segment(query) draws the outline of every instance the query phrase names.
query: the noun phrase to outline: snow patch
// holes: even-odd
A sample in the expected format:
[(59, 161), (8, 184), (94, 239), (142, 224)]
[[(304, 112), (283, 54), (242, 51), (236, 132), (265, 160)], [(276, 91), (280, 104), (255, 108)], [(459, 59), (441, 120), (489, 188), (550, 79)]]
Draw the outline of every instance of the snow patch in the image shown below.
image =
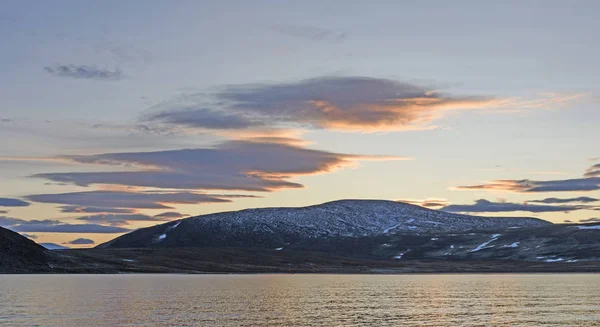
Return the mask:
[(405, 251), (401, 253), (400, 253), (393, 257), (393, 258), (399, 260), (400, 258), (401, 260), (403, 256), (410, 251), (410, 249)]
[(450, 249), (454, 249), (456, 247), (454, 245), (450, 245)]
[(438, 240), (438, 238), (436, 237), (429, 239), (433, 241)]
[(137, 260), (129, 259), (122, 259), (123, 261), (128, 262), (134, 262)]
[(411, 223), (415, 221), (415, 219), (413, 218), (410, 219), (405, 222), (407, 223)]
[(282, 247), (278, 247), (280, 248), (275, 248), (276, 251), (280, 251), (284, 248)]
[(389, 227), (383, 230), (383, 232), (384, 234), (389, 232), (389, 231), (398, 227), (399, 226), (401, 225), (399, 224), (397, 224), (391, 227)]
[(160, 240), (162, 240), (166, 238), (168, 236), (165, 234), (161, 234), (159, 237)]
[(489, 243), (496, 241), (501, 234), (493, 234), (491, 239), (490, 240), (479, 245), (475, 248), (470, 251), (471, 252), (476, 252), (487, 248), (491, 248), (495, 246), (488, 246)]
[(565, 260), (562, 258), (557, 258), (555, 259), (546, 259), (545, 262), (560, 262)]
[(521, 242), (515, 242), (509, 245), (504, 245), (500, 247), (502, 248), (515, 248), (519, 247), (520, 243)]

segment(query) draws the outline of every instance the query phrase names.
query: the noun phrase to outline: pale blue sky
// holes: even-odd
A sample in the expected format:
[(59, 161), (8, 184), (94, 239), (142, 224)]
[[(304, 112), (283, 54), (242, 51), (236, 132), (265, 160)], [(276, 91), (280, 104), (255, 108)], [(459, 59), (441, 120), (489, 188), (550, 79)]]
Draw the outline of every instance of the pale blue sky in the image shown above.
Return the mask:
[[(597, 162), (600, 135), (598, 41), (600, 3), (593, 1), (297, 1), (4, 1), (0, 9), (0, 73), (0, 197), (26, 199), (29, 195), (126, 188), (130, 184), (92, 183), (85, 188), (64, 180), (67, 175), (51, 178), (32, 178), (27, 176), (45, 173), (120, 171), (119, 167), (70, 158), (57, 160), (58, 156), (218, 147), (218, 141), (247, 139), (249, 130), (198, 129), (172, 122), (143, 120), (153, 113), (216, 107), (219, 112), (266, 122), (264, 127), (285, 128), (287, 134), (307, 142), (299, 147), (343, 154), (379, 155), (409, 157), (414, 160), (351, 161), (353, 166), (333, 164), (323, 171), (320, 161), (308, 174), (293, 171), (287, 180), (305, 186), (300, 189), (278, 189), (271, 192), (186, 188), (190, 192), (253, 194), (264, 198), (236, 198), (226, 203), (174, 205), (172, 211), (196, 214), (249, 207), (303, 205), (349, 197), (423, 200), (429, 198), (445, 199), (451, 204), (470, 204), (479, 199), (516, 203), (545, 198), (600, 197), (599, 191), (540, 192), (475, 189), (456, 191), (452, 187), (483, 184), (492, 180), (517, 180), (552, 181), (579, 178)], [(451, 109), (424, 106), (426, 129), (410, 130), (414, 116), (361, 133), (361, 117), (372, 117), (373, 112), (362, 107), (388, 103), (369, 85), (388, 82), (414, 86), (443, 94), (442, 98), (471, 102), (468, 110), (453, 104)], [(297, 100), (276, 93), (284, 89), (306, 101), (317, 100), (311, 88), (320, 79), (334, 76), (328, 85), (335, 88), (354, 78), (368, 79), (368, 89), (353, 90), (378, 102), (355, 102), (342, 93), (330, 104), (343, 106), (340, 116), (319, 116), (283, 111), (262, 98), (235, 108), (218, 95), (224, 90), (234, 89), (233, 99), (268, 84), (261, 96), (272, 95), (280, 107)], [(82, 223), (77, 214), (58, 212), (59, 203), (29, 202), (27, 207), (0, 207), (0, 216), (26, 220), (57, 219), (65, 223)], [(600, 216), (592, 201), (586, 208), (569, 209), (569, 213), (508, 211), (481, 213), (490, 215), (537, 216), (557, 222)], [(116, 234), (71, 234), (35, 233), (43, 241), (65, 242), (83, 235), (101, 241)], [(226, 175), (256, 169), (248, 160), (217, 173)], [(127, 192), (182, 190), (137, 186)], [(150, 220), (122, 225), (130, 229), (157, 223)], [(136, 212), (152, 216), (161, 212), (139, 208)], [(498, 101), (473, 104), (474, 98)], [(342, 110), (359, 109), (348, 116)], [(119, 162), (135, 171), (131, 162)], [(191, 174), (206, 173), (180, 168)]]

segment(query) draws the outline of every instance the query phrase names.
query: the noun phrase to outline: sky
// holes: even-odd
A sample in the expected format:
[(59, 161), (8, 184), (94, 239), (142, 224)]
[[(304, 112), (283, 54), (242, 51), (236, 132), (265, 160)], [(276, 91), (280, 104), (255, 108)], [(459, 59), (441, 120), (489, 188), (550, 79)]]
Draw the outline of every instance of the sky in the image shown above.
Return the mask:
[(600, 112), (599, 19), (599, 1), (295, 1), (62, 1), (54, 2), (5, 0), (0, 8), (0, 141), (0, 225), (38, 241), (88, 248), (135, 229), (202, 214), (256, 207), (301, 206), (352, 198), (402, 201), (444, 211), (490, 216), (539, 217), (556, 223), (600, 221)]

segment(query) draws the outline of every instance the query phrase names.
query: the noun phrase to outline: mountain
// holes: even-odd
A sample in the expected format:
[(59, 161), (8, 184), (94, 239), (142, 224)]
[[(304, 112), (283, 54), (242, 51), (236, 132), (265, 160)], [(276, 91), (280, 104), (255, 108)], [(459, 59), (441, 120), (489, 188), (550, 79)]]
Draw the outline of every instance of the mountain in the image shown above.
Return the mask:
[(20, 273), (43, 272), (49, 271), (48, 258), (46, 251), (43, 247), (23, 236), (17, 233), (0, 227), (0, 273)]
[(198, 216), (151, 227), (140, 229), (98, 246), (100, 248), (188, 247), (215, 247), (280, 248), (295, 247), (299, 249), (321, 240), (385, 237), (398, 234), (407, 235), (463, 233), (473, 231), (487, 231), (504, 230), (509, 228), (542, 227), (552, 223), (534, 218), (496, 218), (471, 216), (449, 213), (398, 202), (377, 200), (341, 200), (312, 206), (296, 208), (271, 208), (251, 209)]
[(69, 247), (64, 246), (54, 243), (40, 243), (38, 244), (49, 250), (62, 250), (69, 249)]

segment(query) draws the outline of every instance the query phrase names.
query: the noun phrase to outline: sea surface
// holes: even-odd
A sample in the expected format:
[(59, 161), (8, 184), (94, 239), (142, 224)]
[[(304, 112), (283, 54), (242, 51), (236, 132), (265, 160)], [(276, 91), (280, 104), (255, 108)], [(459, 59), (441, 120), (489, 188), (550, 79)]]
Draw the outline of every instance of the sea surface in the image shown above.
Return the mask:
[(56, 326), (60, 327), (113, 326), (391, 326), (600, 326), (600, 274), (514, 274), (456, 275), (266, 275), (0, 275), (0, 326)]

